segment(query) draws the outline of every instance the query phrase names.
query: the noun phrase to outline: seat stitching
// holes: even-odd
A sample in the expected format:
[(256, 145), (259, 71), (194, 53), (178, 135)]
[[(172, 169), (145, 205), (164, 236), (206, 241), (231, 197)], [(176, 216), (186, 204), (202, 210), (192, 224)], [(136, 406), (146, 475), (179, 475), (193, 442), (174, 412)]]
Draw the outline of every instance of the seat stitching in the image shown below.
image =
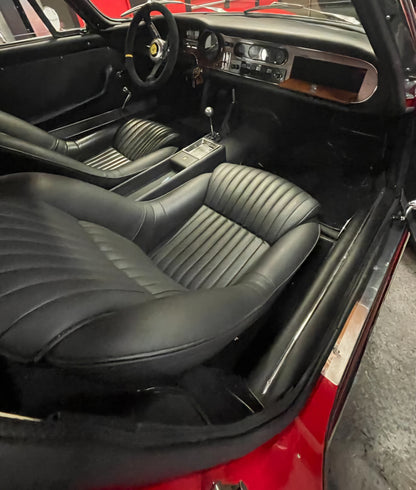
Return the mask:
[[(211, 238), (225, 226), (228, 224), (225, 222), (221, 222), (215, 215), (214, 221), (209, 224), (205, 229), (201, 230), (199, 234), (193, 236), (191, 242), (187, 242), (187, 250), (198, 241), (201, 241), (206, 243), (205, 239), (206, 235)], [(196, 254), (201, 253), (201, 250), (197, 248), (191, 255), (186, 255), (181, 261), (174, 264), (173, 269), (171, 269), (170, 273), (173, 277), (176, 273), (187, 261), (192, 259)], [(175, 260), (177, 260), (179, 256), (175, 256)], [(185, 251), (180, 252), (184, 253)]]
[[(201, 276), (194, 287), (198, 287), (203, 284), (208, 276), (203, 277), (202, 274), (204, 270), (211, 267), (215, 260), (217, 260), (216, 265), (215, 263), (211, 272), (214, 272), (223, 261), (230, 257), (231, 252), (226, 249), (233, 246), (233, 242), (238, 239), (240, 241), (239, 235), (242, 234), (246, 236), (247, 231), (235, 223), (231, 222), (233, 227), (228, 231), (230, 231), (225, 238), (228, 241), (220, 246), (222, 247), (220, 252), (212, 255), (207, 263), (191, 278), (190, 282), (192, 282), (198, 277), (196, 276)], [(220, 240), (215, 244), (216, 246), (219, 244)], [(234, 233), (229, 233), (232, 231)]]
[[(265, 181), (263, 180), (266, 180), (261, 178), (261, 174), (258, 174), (252, 181), (248, 179), (246, 180), (248, 181), (245, 187), (245, 188), (240, 191), (240, 196), (239, 201), (236, 200), (233, 205), (230, 211), (230, 213), (233, 211), (238, 201), (241, 208), (240, 212), (243, 212), (247, 203), (253, 196), (256, 192), (261, 192), (260, 187), (260, 185), (255, 185), (256, 180)], [(247, 193), (247, 198), (246, 196), (245, 200), (243, 195), (250, 186), (251, 186), (255, 187), (254, 194), (253, 192)], [(241, 217), (241, 222), (245, 218), (243, 214)], [(250, 209), (246, 214), (247, 217), (250, 211)], [(241, 200), (244, 199), (243, 201)]]
[[(8, 230), (11, 234), (16, 231), (23, 231), (43, 236), (50, 239), (52, 235), (50, 230), (46, 231), (24, 227), (20, 227), (14, 226), (13, 228), (0, 226), (0, 230)], [(74, 237), (74, 235), (68, 235), (64, 236), (60, 235), (59, 239), (65, 240), (65, 244), (69, 241), (79, 244), (85, 244), (84, 240)], [(12, 240), (27, 241), (20, 238), (6, 238)], [(42, 243), (44, 242), (39, 242)]]
[[(189, 263), (184, 271), (178, 276), (177, 275), (176, 279), (179, 283), (187, 273), (193, 268), (204, 258), (206, 258), (206, 252), (200, 249), (194, 251), (191, 255), (187, 257), (185, 261), (180, 265), (185, 265), (186, 262), (190, 262)], [(218, 239), (216, 239), (214, 244), (210, 247), (208, 251), (212, 251), (212, 249), (216, 247), (219, 241), (226, 236), (232, 227), (233, 227), (234, 223), (228, 220), (222, 222), (217, 218), (223, 218), (219, 215), (215, 220), (220, 222), (220, 223), (217, 229), (213, 231), (208, 228), (203, 232), (205, 233), (210, 231), (211, 237), (210, 235), (211, 240), (219, 233), (222, 228), (226, 226), (227, 228)], [(197, 257), (195, 261), (191, 262), (192, 257), (199, 253), (201, 254)], [(203, 234), (202, 232), (198, 238), (202, 238)]]
[(68, 293), (62, 296), (44, 302), (37, 305), (28, 311), (23, 314), (9, 325), (6, 330), (0, 333), (0, 337), (2, 337), (13, 328), (26, 317), (34, 313), (39, 310), (44, 308), (56, 302), (62, 301), (75, 296), (83, 295), (87, 293), (118, 292), (140, 294), (145, 294), (144, 292), (133, 290), (117, 288), (103, 288), (97, 289), (91, 289), (79, 290), (75, 292)]
[[(218, 278), (215, 280), (213, 284), (211, 284), (211, 288), (215, 287), (218, 283), (225, 275), (229, 270), (236, 262), (240, 257), (238, 253), (229, 263)], [(259, 237), (251, 236), (249, 244), (244, 248), (248, 248), (255, 240), (255, 239)], [(218, 270), (219, 265), (224, 262), (224, 260), (216, 266), (218, 267), (214, 270)], [(210, 276), (211, 276), (214, 271), (212, 271), (206, 279)], [(229, 280), (231, 281), (235, 276), (231, 276), (233, 277)], [(262, 245), (260, 244), (256, 249), (260, 247)]]
[[(265, 213), (265, 217), (264, 217), (262, 222), (256, 224), (256, 229), (260, 230), (263, 223), (275, 205), (276, 205), (280, 198), (277, 193), (284, 183), (285, 182), (281, 183), (276, 187), (273, 186), (273, 182), (269, 182), (266, 188), (262, 194), (264, 200), (268, 200), (273, 194), (274, 200), (272, 203), (268, 203), (268, 209)], [(264, 210), (264, 207), (261, 205), (257, 205), (257, 210), (255, 211), (255, 215), (250, 219), (251, 223), (255, 223), (260, 212)], [(253, 210), (256, 203), (253, 203), (250, 207), (245, 216), (244, 215), (244, 220), (247, 220), (250, 214)]]
[[(171, 237), (167, 241), (163, 243), (153, 251), (151, 255), (152, 259), (156, 260), (160, 262), (164, 260), (169, 252), (166, 247), (171, 244), (178, 236), (186, 230), (197, 221), (201, 216), (201, 220), (204, 214), (208, 211), (204, 209), (202, 205), (191, 218)], [(160, 252), (165, 252), (165, 255), (161, 257), (157, 257)], [(192, 229), (187, 236), (189, 236), (193, 231)], [(197, 225), (198, 226), (202, 225), (200, 221)]]
[[(220, 258), (222, 254), (218, 254), (217, 256), (213, 256), (209, 262), (204, 266), (199, 275), (201, 276), (195, 285), (194, 285), (196, 289), (202, 286), (210, 276), (212, 274), (220, 267), (223, 262), (230, 258), (231, 254), (230, 252), (227, 252)], [(235, 239), (239, 238), (239, 234), (243, 234), (242, 240), (247, 232), (245, 230), (234, 223), (235, 227), (235, 231), (233, 235), (229, 238), (227, 242), (223, 247), (222, 251), (225, 251), (227, 247), (231, 245)], [(213, 268), (204, 276), (202, 276), (202, 271), (208, 267), (212, 265), (215, 259), (218, 259), (217, 263), (214, 263)], [(196, 278), (195, 276), (192, 280), (194, 281)], [(237, 249), (237, 247), (234, 248)]]
[[(8, 269), (1, 269), (0, 274), (5, 275), (9, 273), (18, 273), (23, 271), (42, 270), (48, 271), (52, 269), (63, 270), (63, 271), (67, 270), (84, 272), (92, 272), (92, 269), (88, 269), (79, 267), (75, 267), (73, 264), (63, 265), (56, 265), (48, 263), (44, 265), (32, 266), (31, 265), (23, 267)], [(106, 272), (102, 269), (100, 269), (100, 273), (104, 275)], [(113, 277), (113, 274), (110, 272), (107, 273)], [(48, 260), (48, 257), (45, 257), (45, 260)]]
[[(230, 171), (220, 183), (217, 188), (219, 192), (221, 185), (225, 183), (225, 179), (229, 179), (228, 183), (224, 186), (220, 197), (218, 199), (218, 196), (214, 196), (217, 203), (218, 207), (222, 208), (221, 202), (226, 192), (233, 182), (233, 180), (235, 176), (235, 172)], [(216, 192), (216, 190), (214, 190), (214, 195)]]
[[(290, 212), (286, 218), (280, 225), (276, 233), (276, 236), (280, 236), (279, 235), (284, 226), (292, 217), (295, 211), (306, 202), (309, 200), (309, 196), (307, 194), (306, 196), (300, 204), (296, 206), (296, 208)], [(295, 196), (293, 196), (291, 203), (297, 197), (305, 193), (302, 191), (298, 192)], [(273, 225), (276, 220), (276, 217), (273, 223)]]
[[(182, 246), (186, 241), (199, 228), (205, 224), (204, 220), (198, 218), (202, 218), (204, 212), (206, 215), (206, 210), (204, 210), (197, 218), (194, 214), (195, 219), (192, 219), (192, 221), (188, 221), (179, 231), (154, 254), (152, 254), (152, 259), (154, 259), (157, 264), (161, 264), (168, 258), (168, 263), (163, 263), (163, 268), (166, 269), (183, 251), (182, 249), (174, 255), (172, 255), (175, 250), (177, 251), (178, 247)], [(157, 257), (158, 252), (165, 252), (162, 258)], [(167, 244), (173, 244), (173, 248), (167, 250)], [(189, 230), (190, 224), (197, 224), (193, 228)], [(180, 239), (176, 243), (172, 243), (175, 238)], [(210, 216), (205, 219), (212, 219)], [(188, 233), (183, 233), (186, 229)]]
[(240, 274), (243, 269), (249, 264), (258, 253), (261, 248), (265, 245), (266, 245), (264, 241), (261, 241), (253, 252), (250, 256), (241, 266), (237, 272), (231, 277), (229, 279), (224, 285), (224, 287), (225, 287), (229, 286), (231, 282), (235, 280)]
[(269, 237), (271, 242), (275, 241), (277, 235), (273, 232), (273, 228), (275, 223), (279, 218), (284, 211), (288, 211), (286, 207), (289, 201), (285, 202), (282, 206), (282, 200), (287, 200), (287, 197), (290, 192), (300, 190), (291, 186), (278, 196), (276, 200), (273, 204), (268, 210), (263, 217), (262, 221), (258, 225), (260, 229), (267, 226), (265, 224), (269, 218), (275, 208), (278, 207), (278, 211), (274, 216), (272, 223), (271, 222), (264, 231), (266, 234), (274, 235)]
[[(132, 266), (122, 267), (116, 264), (120, 261), (125, 262), (127, 257), (120, 256), (116, 258), (108, 256), (100, 245), (99, 240), (92, 236), (91, 238), (97, 245), (97, 247), (106, 259), (112, 264), (114, 268), (122, 273), (126, 277), (130, 280), (137, 286), (143, 289), (145, 289), (147, 285), (137, 282), (134, 277), (126, 273), (126, 270), (132, 269)], [(97, 233), (100, 233), (100, 228), (93, 226), (87, 222), (83, 222), (93, 229), (93, 233), (90, 234), (93, 235), (95, 231), (95, 237), (97, 237)], [(106, 241), (107, 245), (111, 247), (109, 251), (113, 251), (113, 255), (115, 252), (115, 250), (108, 241)], [(152, 292), (145, 290), (148, 294), (153, 294)], [(144, 277), (142, 274), (136, 277)], [(133, 242), (132, 245), (138, 247)], [(169, 276), (166, 278), (170, 280)], [(159, 286), (162, 288), (164, 286)]]
[[(279, 206), (280, 208), (274, 219), (272, 223), (268, 228), (269, 231), (271, 231), (274, 223), (284, 209), (281, 205), (281, 201), (287, 194), (289, 191), (293, 190), (293, 186), (288, 182), (286, 181), (279, 187), (280, 191), (280, 195), (276, 196), (275, 200), (264, 215), (262, 220), (257, 225), (258, 229), (261, 229), (265, 222), (271, 214), (273, 209)], [(283, 193), (281, 187), (284, 187), (287, 183), (288, 187)]]
[[(14, 288), (0, 294), (0, 301), (3, 301), (7, 297), (16, 293), (20, 293), (25, 290), (35, 287), (39, 287), (47, 284), (58, 283), (60, 282), (65, 283), (79, 281), (79, 279), (75, 278), (59, 278), (57, 279), (48, 279), (44, 281), (31, 283), (32, 284), (26, 284), (22, 286), (20, 285)], [(95, 278), (81, 278), (82, 282), (88, 281), (92, 281), (97, 282), (102, 281), (102, 278), (97, 277)], [(137, 289), (136, 292), (140, 292)], [(130, 290), (133, 291), (135, 290)]]

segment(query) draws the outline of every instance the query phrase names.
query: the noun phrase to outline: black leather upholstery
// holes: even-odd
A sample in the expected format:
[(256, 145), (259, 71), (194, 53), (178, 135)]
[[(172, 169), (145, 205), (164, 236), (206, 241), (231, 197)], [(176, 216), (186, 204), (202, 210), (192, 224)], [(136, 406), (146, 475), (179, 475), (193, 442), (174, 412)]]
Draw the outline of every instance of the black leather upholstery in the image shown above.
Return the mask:
[(211, 174), (201, 175), (168, 194), (151, 202), (135, 202), (85, 183), (62, 177), (43, 174), (22, 174), (0, 178), (0, 225), (2, 229), (0, 250), (0, 353), (18, 362), (44, 362), (57, 366), (91, 372), (109, 372), (121, 378), (126, 375), (143, 378), (155, 375), (178, 373), (209, 358), (252, 324), (265, 310), (312, 250), (319, 236), (319, 226), (315, 219), (319, 204), (302, 190), (283, 179), (253, 168), (223, 164)]
[(173, 154), (179, 141), (179, 135), (169, 128), (156, 122), (137, 119), (131, 119), (120, 126), (104, 128), (78, 140), (64, 141), (18, 118), (0, 111), (0, 151), (4, 154), (3, 158), (8, 161), (13, 158), (13, 166), (6, 171), (11, 172), (28, 170), (33, 171), (43, 171), (61, 174), (77, 178), (108, 188), (118, 184), (129, 177), (150, 167)]

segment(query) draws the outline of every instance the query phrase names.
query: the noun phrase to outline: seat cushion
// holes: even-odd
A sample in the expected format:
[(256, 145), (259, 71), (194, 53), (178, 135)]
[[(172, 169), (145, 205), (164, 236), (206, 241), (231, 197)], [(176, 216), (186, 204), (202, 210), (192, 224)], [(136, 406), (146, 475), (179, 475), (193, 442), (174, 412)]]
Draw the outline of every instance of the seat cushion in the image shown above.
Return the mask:
[[(0, 179), (0, 318), (0, 353), (18, 362), (48, 363), (58, 367), (123, 379), (145, 379), (179, 373), (208, 359), (261, 316), (314, 247), (319, 235), (319, 226), (315, 219), (319, 203), (294, 185), (260, 170), (223, 163), (212, 175), (206, 174), (193, 179), (171, 193), (149, 202), (135, 202), (85, 183), (61, 177), (42, 174), (21, 174)], [(253, 180), (259, 186), (274, 189), (269, 198), (261, 201), (251, 199)]]
[(86, 160), (85, 164), (90, 167), (105, 171), (119, 169), (131, 163), (131, 160), (130, 160), (114, 148), (109, 148)]
[(207, 206), (203, 205), (195, 214), (172, 238), (162, 245), (150, 255), (159, 268), (164, 271), (177, 282), (190, 289), (197, 289), (219, 287), (225, 287), (237, 281), (270, 246), (261, 238)]

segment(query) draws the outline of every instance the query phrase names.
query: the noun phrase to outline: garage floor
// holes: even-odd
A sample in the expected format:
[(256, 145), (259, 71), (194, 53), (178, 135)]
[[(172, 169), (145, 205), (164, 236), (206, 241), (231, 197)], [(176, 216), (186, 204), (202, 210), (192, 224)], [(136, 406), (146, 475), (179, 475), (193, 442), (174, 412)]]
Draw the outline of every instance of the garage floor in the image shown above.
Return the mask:
[(327, 480), (327, 490), (385, 490), (389, 489), (408, 490), (416, 490), (416, 254), (408, 247), (399, 265), (369, 342), (327, 455), (327, 466), (329, 473)]

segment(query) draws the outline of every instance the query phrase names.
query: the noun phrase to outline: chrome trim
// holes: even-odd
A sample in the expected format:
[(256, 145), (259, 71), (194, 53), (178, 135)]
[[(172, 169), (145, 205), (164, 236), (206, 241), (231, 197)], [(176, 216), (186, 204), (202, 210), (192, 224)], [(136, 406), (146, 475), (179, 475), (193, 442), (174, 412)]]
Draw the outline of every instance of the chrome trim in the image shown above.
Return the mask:
[[(185, 6), (187, 5), (183, 2), (178, 0), (149, 0), (128, 10), (124, 12), (120, 15), (121, 18), (125, 17), (137, 11), (144, 5), (151, 3), (158, 3), (163, 5), (170, 4), (179, 4)], [(221, 12), (219, 13), (227, 12), (222, 8), (212, 6), (214, 5), (221, 4), (225, 2), (221, 0), (216, 1), (204, 4), (190, 5), (191, 11), (203, 8), (216, 12)]]
[[(358, 303), (369, 312), (379, 290), (381, 284), (391, 260), (403, 236), (403, 228), (400, 227), (390, 230), (386, 243), (380, 256), (375, 266), (364, 291)], [(295, 335), (286, 349), (273, 372), (266, 382), (260, 395), (265, 396), (277, 377), (285, 361), (295, 345), (300, 336), (305, 329), (310, 319), (318, 307), (327, 291), (333, 282), (336, 276), (347, 259), (351, 250), (365, 225), (367, 220), (365, 220), (361, 225), (354, 239), (349, 246), (342, 259), (332, 274), (328, 282), (317, 299), (308, 315), (299, 327)], [(327, 364), (331, 362), (331, 356), (338, 356), (337, 342), (323, 370), (323, 374), (327, 377), (330, 368)], [(345, 359), (344, 370), (348, 363), (349, 357)], [(359, 329), (359, 334), (361, 332), (365, 322), (364, 321)], [(336, 379), (340, 378), (338, 373)], [(364, 318), (367, 319), (368, 315)]]
[[(155, 63), (160, 63), (164, 58), (166, 54), (166, 49), (167, 45), (166, 41), (159, 37), (153, 39), (149, 47), (149, 58)], [(154, 44), (157, 48), (156, 54), (152, 54), (152, 48)]]
[(412, 0), (400, 0), (400, 4), (401, 6), (407, 22), (412, 39), (413, 43), (413, 48), (416, 49), (416, 14), (415, 9), (413, 5)]
[(125, 17), (131, 14), (136, 12), (145, 5), (147, 4), (154, 3), (158, 3), (162, 5), (171, 4), (179, 4), (184, 5), (184, 2), (177, 0), (147, 0), (147, 1), (140, 4), (134, 7), (133, 7), (126, 11), (121, 14), (120, 15), (121, 18)]
[(328, 282), (325, 287), (321, 292), (307, 316), (302, 323), (283, 354), (273, 372), (266, 382), (261, 394), (262, 396), (266, 395), (273, 384), (286, 360), (292, 350), (297, 342), (297, 341), (305, 329), (309, 321), (317, 309), (335, 278), (348, 257), (350, 251), (354, 245), (364, 225), (362, 224), (359, 231), (336, 268), (333, 272)]
[(329, 19), (339, 20), (345, 23), (350, 24), (357, 26), (361, 26), (361, 22), (357, 19), (351, 16), (344, 15), (322, 10), (311, 8), (311, 3), (307, 6), (302, 4), (292, 3), (283, 2), (279, 0), (266, 5), (258, 5), (254, 7), (249, 8), (244, 11), (245, 14), (248, 13), (266, 9), (269, 7), (280, 9), (295, 9), (293, 10), (300, 9), (306, 11), (305, 14), (311, 14), (316, 13), (321, 15)]
[[(347, 320), (321, 373), (326, 378), (331, 381), (334, 385), (338, 386), (342, 379), (351, 357), (357, 345), (360, 340), (367, 321), (372, 311), (373, 305), (377, 298), (395, 253), (403, 237), (403, 228), (397, 228), (390, 231), (381, 254), (373, 268), (370, 277), (361, 297), (355, 305), (348, 320)], [(402, 254), (406, 247), (403, 246)]]
[(268, 378), (261, 393), (262, 397), (266, 395), (273, 384), (286, 360), (312, 317), (321, 303), (325, 295), (333, 283), (340, 270), (348, 258), (351, 250), (354, 246), (367, 222), (366, 218), (361, 224), (354, 238), (349, 245), (343, 256), (324, 287), (315, 301), (307, 316), (300, 325), (298, 329), (283, 353), (271, 375)]
[(413, 201), (408, 202), (405, 212), (404, 216), (401, 217), (401, 220), (404, 221), (406, 220), (412, 211), (416, 211), (416, 200), (411, 200)]
[(36, 422), (41, 422), (41, 419), (24, 416), (16, 414), (3, 412), (0, 412), (0, 418), (5, 418), (9, 419), (25, 421)]

